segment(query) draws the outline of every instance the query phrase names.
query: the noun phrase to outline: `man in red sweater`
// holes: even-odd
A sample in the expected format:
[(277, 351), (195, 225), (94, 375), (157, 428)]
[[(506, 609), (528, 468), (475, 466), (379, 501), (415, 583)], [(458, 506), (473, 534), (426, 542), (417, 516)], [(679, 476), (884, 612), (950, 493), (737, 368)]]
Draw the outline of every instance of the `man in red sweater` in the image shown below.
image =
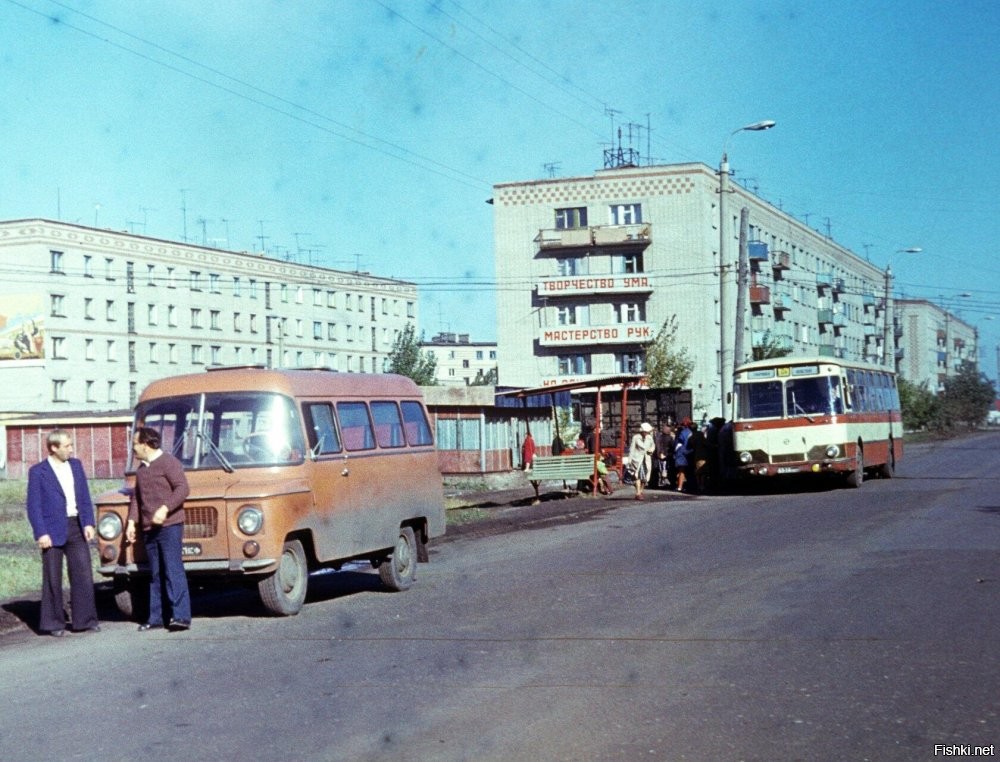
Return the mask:
[(136, 538), (136, 522), (140, 524), (150, 570), (150, 595), (149, 618), (138, 628), (141, 633), (164, 625), (162, 600), (164, 589), (170, 606), (168, 629), (175, 631), (186, 630), (191, 626), (191, 608), (189, 591), (183, 563), (182, 546), (185, 514), (183, 504), (190, 491), (180, 460), (160, 449), (161, 439), (157, 429), (139, 427), (133, 437), (133, 450), (139, 462), (136, 472), (136, 484), (130, 503), (126, 535), (128, 541), (134, 543)]

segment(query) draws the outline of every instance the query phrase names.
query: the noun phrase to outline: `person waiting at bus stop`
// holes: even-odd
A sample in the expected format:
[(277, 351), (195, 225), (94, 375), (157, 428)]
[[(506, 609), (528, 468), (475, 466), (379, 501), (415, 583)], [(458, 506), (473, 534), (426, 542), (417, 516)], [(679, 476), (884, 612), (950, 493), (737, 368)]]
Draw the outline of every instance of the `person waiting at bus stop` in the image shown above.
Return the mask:
[(636, 500), (643, 500), (643, 491), (650, 478), (651, 470), (651, 455), (655, 449), (655, 441), (652, 435), (653, 427), (647, 422), (642, 422), (639, 427), (639, 431), (632, 438), (629, 450), (629, 463), (635, 474), (634, 486)]

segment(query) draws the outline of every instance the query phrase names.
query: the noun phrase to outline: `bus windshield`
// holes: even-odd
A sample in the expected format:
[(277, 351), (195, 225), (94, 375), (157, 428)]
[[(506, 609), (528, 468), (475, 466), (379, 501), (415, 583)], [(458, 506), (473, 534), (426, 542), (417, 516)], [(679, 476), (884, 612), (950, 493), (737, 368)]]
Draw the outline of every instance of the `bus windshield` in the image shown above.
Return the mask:
[(816, 376), (792, 378), (783, 381), (775, 380), (752, 382), (737, 383), (738, 417), (740, 420), (838, 414), (845, 412), (839, 376)]
[[(293, 402), (280, 394), (257, 392), (226, 393), (222, 392), (157, 399), (143, 402), (136, 409), (135, 425), (155, 428), (161, 433), (162, 449), (178, 457), (186, 469), (222, 469), (229, 471), (239, 468), (292, 464), (302, 462), (305, 450), (299, 418)], [(129, 471), (137, 465), (131, 462)]]

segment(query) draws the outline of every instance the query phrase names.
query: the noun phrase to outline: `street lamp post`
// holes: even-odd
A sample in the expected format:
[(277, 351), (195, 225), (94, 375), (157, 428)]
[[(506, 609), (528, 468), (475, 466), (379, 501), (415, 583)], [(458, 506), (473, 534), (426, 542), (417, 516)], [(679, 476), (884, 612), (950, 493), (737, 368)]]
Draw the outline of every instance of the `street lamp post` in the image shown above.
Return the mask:
[(729, 237), (726, 231), (726, 195), (732, 192), (729, 187), (728, 143), (735, 134), (744, 131), (763, 131), (774, 127), (776, 122), (772, 120), (764, 120), (744, 126), (732, 131), (725, 141), (719, 168), (719, 233), (720, 237), (719, 254), (719, 274), (720, 286), (719, 305), (720, 327), (720, 350), (719, 354), (720, 372), (721, 416), (729, 420), (729, 397), (731, 397), (734, 371), (735, 320), (729, 316), (729, 305), (734, 302), (734, 294), (735, 282), (730, 277), (733, 268), (729, 250)]
[[(892, 276), (891, 265), (892, 255), (890, 255), (885, 272), (885, 292), (884, 296), (885, 306), (885, 319), (883, 343), (883, 364), (895, 370), (895, 361), (896, 349), (894, 337), (894, 306), (891, 300), (891, 286)], [(920, 253), (923, 249), (919, 247), (910, 247), (903, 249), (899, 249), (894, 253)]]

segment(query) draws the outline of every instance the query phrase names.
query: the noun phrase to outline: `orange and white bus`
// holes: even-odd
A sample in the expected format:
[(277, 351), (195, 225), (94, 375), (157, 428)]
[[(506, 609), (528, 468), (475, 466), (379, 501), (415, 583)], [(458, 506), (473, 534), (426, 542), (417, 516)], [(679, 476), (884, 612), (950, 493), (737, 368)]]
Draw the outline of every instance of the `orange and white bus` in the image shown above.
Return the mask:
[(735, 377), (734, 413), (732, 430), (735, 467), (740, 475), (757, 477), (804, 473), (839, 473), (844, 475), (848, 486), (861, 487), (866, 470), (891, 479), (903, 451), (901, 410), (894, 372), (882, 366), (823, 357), (794, 358), (784, 357), (752, 362), (738, 368)]

